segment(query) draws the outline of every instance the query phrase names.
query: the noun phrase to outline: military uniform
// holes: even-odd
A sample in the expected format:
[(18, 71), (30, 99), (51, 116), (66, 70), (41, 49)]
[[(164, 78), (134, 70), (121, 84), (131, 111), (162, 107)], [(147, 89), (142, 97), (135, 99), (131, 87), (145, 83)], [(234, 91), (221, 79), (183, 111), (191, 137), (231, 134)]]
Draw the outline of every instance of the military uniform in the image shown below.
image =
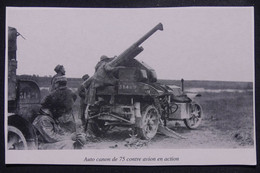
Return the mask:
[(72, 111), (73, 106), (77, 96), (76, 94), (66, 87), (67, 81), (68, 80), (64, 77), (61, 76), (56, 78), (55, 85), (58, 87), (46, 97), (43, 101), (41, 111), (46, 109), (51, 113), (47, 113), (37, 116), (33, 123), (34, 127), (36, 128), (40, 144), (39, 145), (39, 149), (65, 149), (82, 148), (86, 140), (84, 134), (76, 132), (76, 125)]
[(114, 59), (111, 58), (107, 58), (102, 60), (97, 64), (96, 69), (96, 71), (93, 76), (84, 82), (83, 84), (85, 88), (88, 88), (87, 96), (86, 98), (86, 102), (90, 105), (94, 105), (95, 101), (96, 89), (99, 87), (111, 85), (115, 85), (117, 81), (118, 80), (114, 77), (113, 72), (116, 69), (114, 68), (109, 68), (109, 66), (107, 66), (107, 63)]
[(56, 79), (61, 76), (65, 77), (66, 76), (61, 74), (57, 74), (53, 76), (51, 80), (51, 86), (50, 90), (51, 92), (55, 90), (56, 87), (55, 86)]
[[(81, 119), (82, 125), (86, 126), (84, 125), (86, 125), (86, 120), (85, 113), (88, 102), (87, 104), (86, 100), (87, 102), (86, 98), (86, 95), (88, 90), (84, 85), (80, 85), (78, 89), (78, 94), (81, 99), (80, 100), (80, 106), (79, 115), (79, 119)], [(87, 75), (85, 75), (81, 78), (85, 81), (90, 77)]]
[(65, 77), (65, 70), (63, 66), (61, 65), (57, 65), (54, 69), (54, 70), (57, 74), (52, 77), (51, 82), (51, 86), (50, 90), (51, 92), (55, 90), (56, 88), (55, 83), (56, 85), (56, 80), (60, 77)]
[(74, 144), (76, 142), (71, 139), (71, 133), (66, 132), (66, 130), (61, 127), (58, 122), (54, 120), (51, 116), (47, 115), (39, 115), (33, 122), (33, 124), (37, 131), (36, 131), (38, 138), (39, 143), (38, 148), (41, 149), (74, 149)]
[(69, 89), (65, 86), (64, 87), (60, 87), (58, 88), (47, 96), (43, 101), (42, 104), (42, 108), (46, 108), (54, 115), (59, 115), (60, 117), (59, 116), (60, 125), (63, 126), (64, 126), (64, 128), (71, 132), (75, 132), (76, 131), (76, 127), (74, 118), (73, 113), (73, 108), (72, 110), (75, 101), (77, 97), (75, 93), (74, 93)]

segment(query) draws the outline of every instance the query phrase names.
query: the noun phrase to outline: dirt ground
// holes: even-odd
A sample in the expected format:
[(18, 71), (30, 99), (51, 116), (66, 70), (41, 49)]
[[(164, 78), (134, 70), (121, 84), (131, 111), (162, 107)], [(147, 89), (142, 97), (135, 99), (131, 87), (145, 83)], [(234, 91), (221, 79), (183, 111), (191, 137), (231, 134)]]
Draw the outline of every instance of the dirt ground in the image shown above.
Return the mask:
[[(139, 145), (135, 145), (131, 146), (127, 145), (130, 137), (131, 131), (126, 128), (117, 127), (103, 136), (98, 138), (92, 139), (89, 140), (85, 147), (87, 149), (91, 148), (100, 149), (107, 149), (112, 148), (116, 149), (137, 148), (169, 148), (173, 149), (188, 148), (199, 148), (203, 149), (208, 148), (238, 148), (253, 147), (251, 139), (245, 139), (247, 138), (245, 134), (237, 137), (235, 133), (232, 134), (223, 132), (217, 129), (211, 127), (212, 123), (208, 121), (203, 121), (201, 125), (198, 129), (194, 130), (190, 130), (186, 128), (183, 122), (178, 122), (176, 127), (174, 122), (169, 123), (169, 128), (182, 135), (186, 139), (180, 139), (169, 137), (159, 133), (150, 141), (141, 141)], [(243, 140), (248, 140), (248, 142), (244, 143)]]
[(233, 94), (223, 93), (213, 93), (205, 95), (199, 102), (204, 109), (204, 116), (203, 120), (198, 128), (194, 130), (190, 130), (184, 125), (183, 121), (172, 121), (168, 123), (168, 127), (184, 137), (186, 139), (178, 139), (166, 136), (162, 134), (158, 133), (152, 140), (148, 141), (139, 140), (135, 145), (128, 145), (131, 132), (128, 128), (116, 127), (102, 136), (97, 138), (90, 138), (85, 146), (85, 149), (116, 149), (139, 148), (159, 148), (169, 148), (173, 149), (192, 148), (204, 149), (207, 148), (250, 148), (254, 147), (254, 131), (253, 104), (252, 93), (237, 93)]

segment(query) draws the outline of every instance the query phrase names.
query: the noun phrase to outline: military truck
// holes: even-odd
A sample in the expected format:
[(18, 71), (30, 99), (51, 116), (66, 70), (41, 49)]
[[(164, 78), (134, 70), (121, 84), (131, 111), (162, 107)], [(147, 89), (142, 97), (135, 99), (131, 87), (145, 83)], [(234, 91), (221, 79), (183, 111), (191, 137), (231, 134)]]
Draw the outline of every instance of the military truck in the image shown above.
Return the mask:
[(40, 106), (40, 100), (41, 96), (39, 87), (37, 83), (33, 78), (26, 76), (18, 76), (16, 72), (17, 68), (17, 38), (20, 34), (17, 32), (16, 28), (8, 27), (8, 89), (8, 124), (7, 145), (7, 149), (13, 150), (32, 149), (37, 149), (37, 140), (35, 132), (31, 123), (32, 119), (38, 113)]
[[(145, 63), (134, 58), (144, 50), (140, 45), (157, 31), (163, 31), (163, 25), (159, 23), (141, 38), (122, 53), (106, 64), (111, 68), (121, 67), (113, 74), (117, 81), (115, 85), (106, 86), (100, 87), (96, 89), (96, 105), (87, 111), (89, 123), (88, 124), (93, 132), (98, 136), (106, 132), (116, 126), (122, 126), (131, 127), (138, 136), (143, 139), (152, 139), (156, 134), (159, 127), (166, 127), (169, 120), (183, 120), (188, 128), (193, 129), (198, 127), (202, 118), (202, 107), (193, 99), (198, 95), (196, 94), (190, 97), (179, 87), (170, 87), (157, 82), (157, 78), (155, 70), (150, 67)], [(111, 104), (111, 99), (113, 100), (113, 104)]]

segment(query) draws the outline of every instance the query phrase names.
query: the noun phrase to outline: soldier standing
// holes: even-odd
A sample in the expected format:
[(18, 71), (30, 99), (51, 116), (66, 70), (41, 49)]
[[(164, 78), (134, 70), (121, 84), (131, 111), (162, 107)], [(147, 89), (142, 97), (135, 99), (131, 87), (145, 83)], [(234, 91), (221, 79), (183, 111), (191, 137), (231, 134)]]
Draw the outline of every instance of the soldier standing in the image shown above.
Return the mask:
[[(96, 66), (94, 75), (87, 80), (82, 84), (86, 88), (88, 88), (88, 93), (86, 98), (89, 106), (93, 106), (95, 104), (96, 98), (95, 99), (96, 92), (96, 88), (104, 86), (108, 86), (111, 85), (111, 86), (115, 85), (118, 80), (114, 75), (115, 70), (116, 70), (123, 67), (112, 67), (107, 64), (115, 58), (108, 58), (108, 57), (104, 55), (102, 56), (101, 56), (100, 60)], [(113, 98), (111, 100), (113, 103)]]
[[(81, 118), (82, 125), (86, 128), (87, 125), (86, 122), (87, 117), (85, 117), (85, 113), (86, 109), (88, 103), (87, 102), (86, 96), (88, 88), (87, 89), (84, 85), (80, 85), (80, 87), (78, 89), (78, 94), (80, 97), (81, 98), (80, 103), (79, 118), (80, 120)], [(86, 81), (89, 77), (89, 75), (87, 74), (82, 77), (83, 81)]]
[(56, 76), (55, 74), (51, 80), (51, 86), (50, 90), (51, 92), (55, 90), (56, 89), (55, 86), (55, 82), (56, 78), (60, 76), (64, 76), (65, 78), (65, 71), (66, 73), (64, 66), (62, 65), (57, 65), (54, 69), (55, 73), (56, 71)]

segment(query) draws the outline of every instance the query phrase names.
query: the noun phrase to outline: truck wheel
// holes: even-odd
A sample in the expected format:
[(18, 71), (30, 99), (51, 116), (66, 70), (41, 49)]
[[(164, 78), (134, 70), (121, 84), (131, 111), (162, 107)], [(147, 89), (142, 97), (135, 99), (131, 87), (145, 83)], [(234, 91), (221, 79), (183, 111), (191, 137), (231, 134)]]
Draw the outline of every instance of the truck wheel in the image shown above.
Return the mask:
[(28, 146), (25, 138), (21, 131), (17, 128), (13, 126), (8, 126), (8, 149), (11, 150), (27, 150), (28, 148)]
[(139, 122), (139, 124), (137, 128), (137, 134), (138, 134), (140, 138), (145, 139), (152, 139), (156, 134), (158, 129), (160, 116), (159, 112), (155, 106), (151, 105), (144, 107), (144, 109), (142, 111), (142, 116)]
[(110, 126), (107, 126), (105, 125), (105, 121), (99, 120), (97, 119), (93, 119), (89, 121), (88, 125), (91, 131), (94, 135), (98, 137), (104, 134), (109, 130)]
[(202, 120), (202, 110), (200, 105), (196, 103), (193, 103), (189, 104), (189, 114), (190, 118), (184, 119), (184, 122), (186, 126), (190, 129), (196, 129), (200, 124)]

